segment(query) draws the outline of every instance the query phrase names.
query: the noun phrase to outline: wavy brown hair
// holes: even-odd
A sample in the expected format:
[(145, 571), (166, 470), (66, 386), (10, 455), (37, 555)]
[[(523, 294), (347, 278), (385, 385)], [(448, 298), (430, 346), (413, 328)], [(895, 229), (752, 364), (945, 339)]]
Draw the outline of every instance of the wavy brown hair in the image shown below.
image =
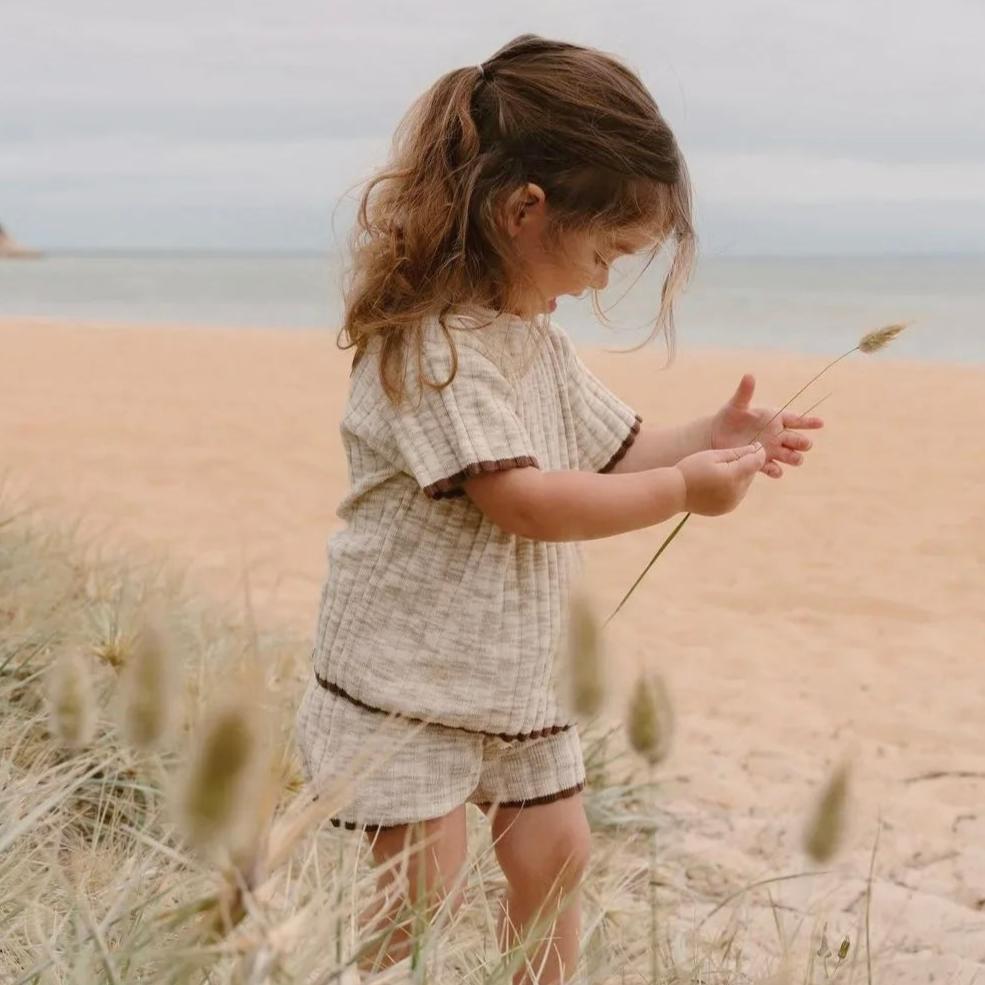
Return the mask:
[(407, 339), (413, 340), (421, 368), (421, 326), (426, 318), (437, 316), (453, 353), (452, 374), (442, 387), (454, 378), (458, 359), (444, 320), (452, 310), (474, 306), (510, 312), (533, 286), (516, 256), (504, 221), (509, 203), (531, 181), (544, 189), (547, 207), (546, 242), (563, 251), (566, 232), (610, 233), (643, 227), (652, 233), (651, 262), (670, 238), (675, 242), (674, 256), (662, 286), (660, 307), (650, 340), (663, 326), (672, 359), (674, 344), (673, 299), (690, 276), (695, 247), (688, 173), (675, 139), (649, 92), (635, 73), (615, 57), (595, 49), (524, 34), (507, 43), (481, 65), (451, 70), (416, 100), (396, 130), (390, 162), (370, 179), (363, 190), (351, 243), (352, 262), (345, 288), (345, 315), (338, 342), (340, 349), (355, 347), (354, 368), (372, 337), (381, 335), (380, 374), (384, 389), (395, 404), (402, 398)]

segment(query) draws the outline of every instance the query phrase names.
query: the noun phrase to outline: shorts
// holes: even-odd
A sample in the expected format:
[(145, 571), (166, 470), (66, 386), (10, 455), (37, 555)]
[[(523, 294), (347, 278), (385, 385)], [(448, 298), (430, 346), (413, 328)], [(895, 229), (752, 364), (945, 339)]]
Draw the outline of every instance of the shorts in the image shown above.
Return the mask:
[(586, 775), (577, 725), (555, 733), (534, 738), (511, 739), (415, 720), (361, 706), (312, 682), (305, 691), (296, 716), (296, 739), (307, 782), (314, 788), (316, 800), (323, 790), (331, 797), (334, 785), (353, 777), (331, 824), (352, 829), (365, 828), (368, 832), (445, 815), (463, 803), (509, 807), (533, 806), (572, 796), (584, 788)]

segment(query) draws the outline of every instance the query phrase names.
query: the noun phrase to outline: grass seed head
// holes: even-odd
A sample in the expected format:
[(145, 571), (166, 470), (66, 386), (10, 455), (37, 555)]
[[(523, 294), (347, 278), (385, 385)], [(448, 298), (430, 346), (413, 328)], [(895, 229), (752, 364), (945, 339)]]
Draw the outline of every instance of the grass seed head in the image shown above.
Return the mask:
[(202, 729), (185, 780), (181, 800), (181, 822), (189, 842), (201, 850), (207, 851), (219, 844), (233, 843), (241, 819), (245, 816), (259, 765), (259, 741), (247, 706), (238, 702), (229, 702), (214, 712)]
[(844, 833), (849, 769), (849, 765), (846, 761), (836, 768), (828, 780), (816, 804), (804, 835), (804, 850), (817, 863), (824, 863), (831, 859), (840, 844)]
[(71, 649), (57, 655), (48, 672), (47, 688), (48, 714), (51, 730), (61, 744), (68, 749), (77, 750), (83, 748), (92, 740), (96, 725), (96, 702), (88, 665), (77, 650)]
[(569, 675), (567, 685), (571, 706), (576, 715), (591, 718), (600, 711), (605, 701), (605, 684), (602, 669), (601, 646), (601, 631), (587, 592), (580, 588), (573, 593), (569, 609), (567, 649), (567, 671)]
[(150, 613), (143, 620), (121, 676), (121, 725), (125, 738), (136, 748), (147, 749), (164, 744), (171, 737), (179, 708), (180, 658), (157, 613)]
[(644, 671), (638, 676), (631, 695), (627, 719), (628, 736), (631, 747), (651, 765), (655, 765), (666, 758), (673, 730), (673, 709), (662, 676), (653, 671)]
[(872, 353), (882, 348), (895, 338), (907, 326), (901, 323), (889, 325), (869, 332), (861, 339), (857, 348), (864, 353)]

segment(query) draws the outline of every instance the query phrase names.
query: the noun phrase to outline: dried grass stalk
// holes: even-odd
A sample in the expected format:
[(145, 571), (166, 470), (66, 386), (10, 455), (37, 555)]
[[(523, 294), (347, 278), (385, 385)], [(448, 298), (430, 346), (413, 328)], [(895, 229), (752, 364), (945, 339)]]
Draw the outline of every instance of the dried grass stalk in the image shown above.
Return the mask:
[[(812, 383), (838, 362), (857, 350), (869, 354), (881, 349), (893, 339), (906, 327), (908, 323), (895, 323), (866, 333), (857, 345), (828, 364), (789, 399), (757, 433), (750, 438), (748, 444), (756, 441), (766, 428)], [(620, 610), (657, 559), (692, 515), (689, 511), (678, 523), (637, 578), (614, 610), (604, 621), (603, 626), (607, 624)]]

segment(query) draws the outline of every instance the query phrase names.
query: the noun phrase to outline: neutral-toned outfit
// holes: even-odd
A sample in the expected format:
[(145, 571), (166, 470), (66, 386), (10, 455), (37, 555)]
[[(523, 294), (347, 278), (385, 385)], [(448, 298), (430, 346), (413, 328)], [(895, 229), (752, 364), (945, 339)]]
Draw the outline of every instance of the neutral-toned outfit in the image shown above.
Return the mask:
[(590, 373), (563, 330), (544, 319), (534, 330), (513, 316), (481, 310), (445, 320), (457, 354), (457, 372), (444, 388), (417, 387), (420, 376), (441, 384), (456, 364), (445, 333), (435, 319), (422, 324), (423, 356), (420, 371), (411, 346), (406, 361), (406, 398), (398, 409), (389, 402), (379, 379), (378, 338), (353, 368), (341, 432), (350, 470), (350, 490), (336, 511), (347, 527), (331, 535), (314, 639), (312, 676), (297, 714), (297, 737), (307, 775), (316, 786), (340, 775), (374, 728), (384, 728), (394, 743), (418, 722), (427, 723), (381, 772), (356, 784), (351, 803), (338, 820), (351, 826), (385, 826), (437, 816), (466, 801), (538, 802), (582, 788), (584, 773), (576, 725), (558, 700), (554, 684), (569, 592), (582, 561), (580, 543), (535, 541), (503, 531), (463, 494), (462, 481), (480, 472), (514, 468), (609, 470), (625, 453), (640, 428), (641, 417)]

